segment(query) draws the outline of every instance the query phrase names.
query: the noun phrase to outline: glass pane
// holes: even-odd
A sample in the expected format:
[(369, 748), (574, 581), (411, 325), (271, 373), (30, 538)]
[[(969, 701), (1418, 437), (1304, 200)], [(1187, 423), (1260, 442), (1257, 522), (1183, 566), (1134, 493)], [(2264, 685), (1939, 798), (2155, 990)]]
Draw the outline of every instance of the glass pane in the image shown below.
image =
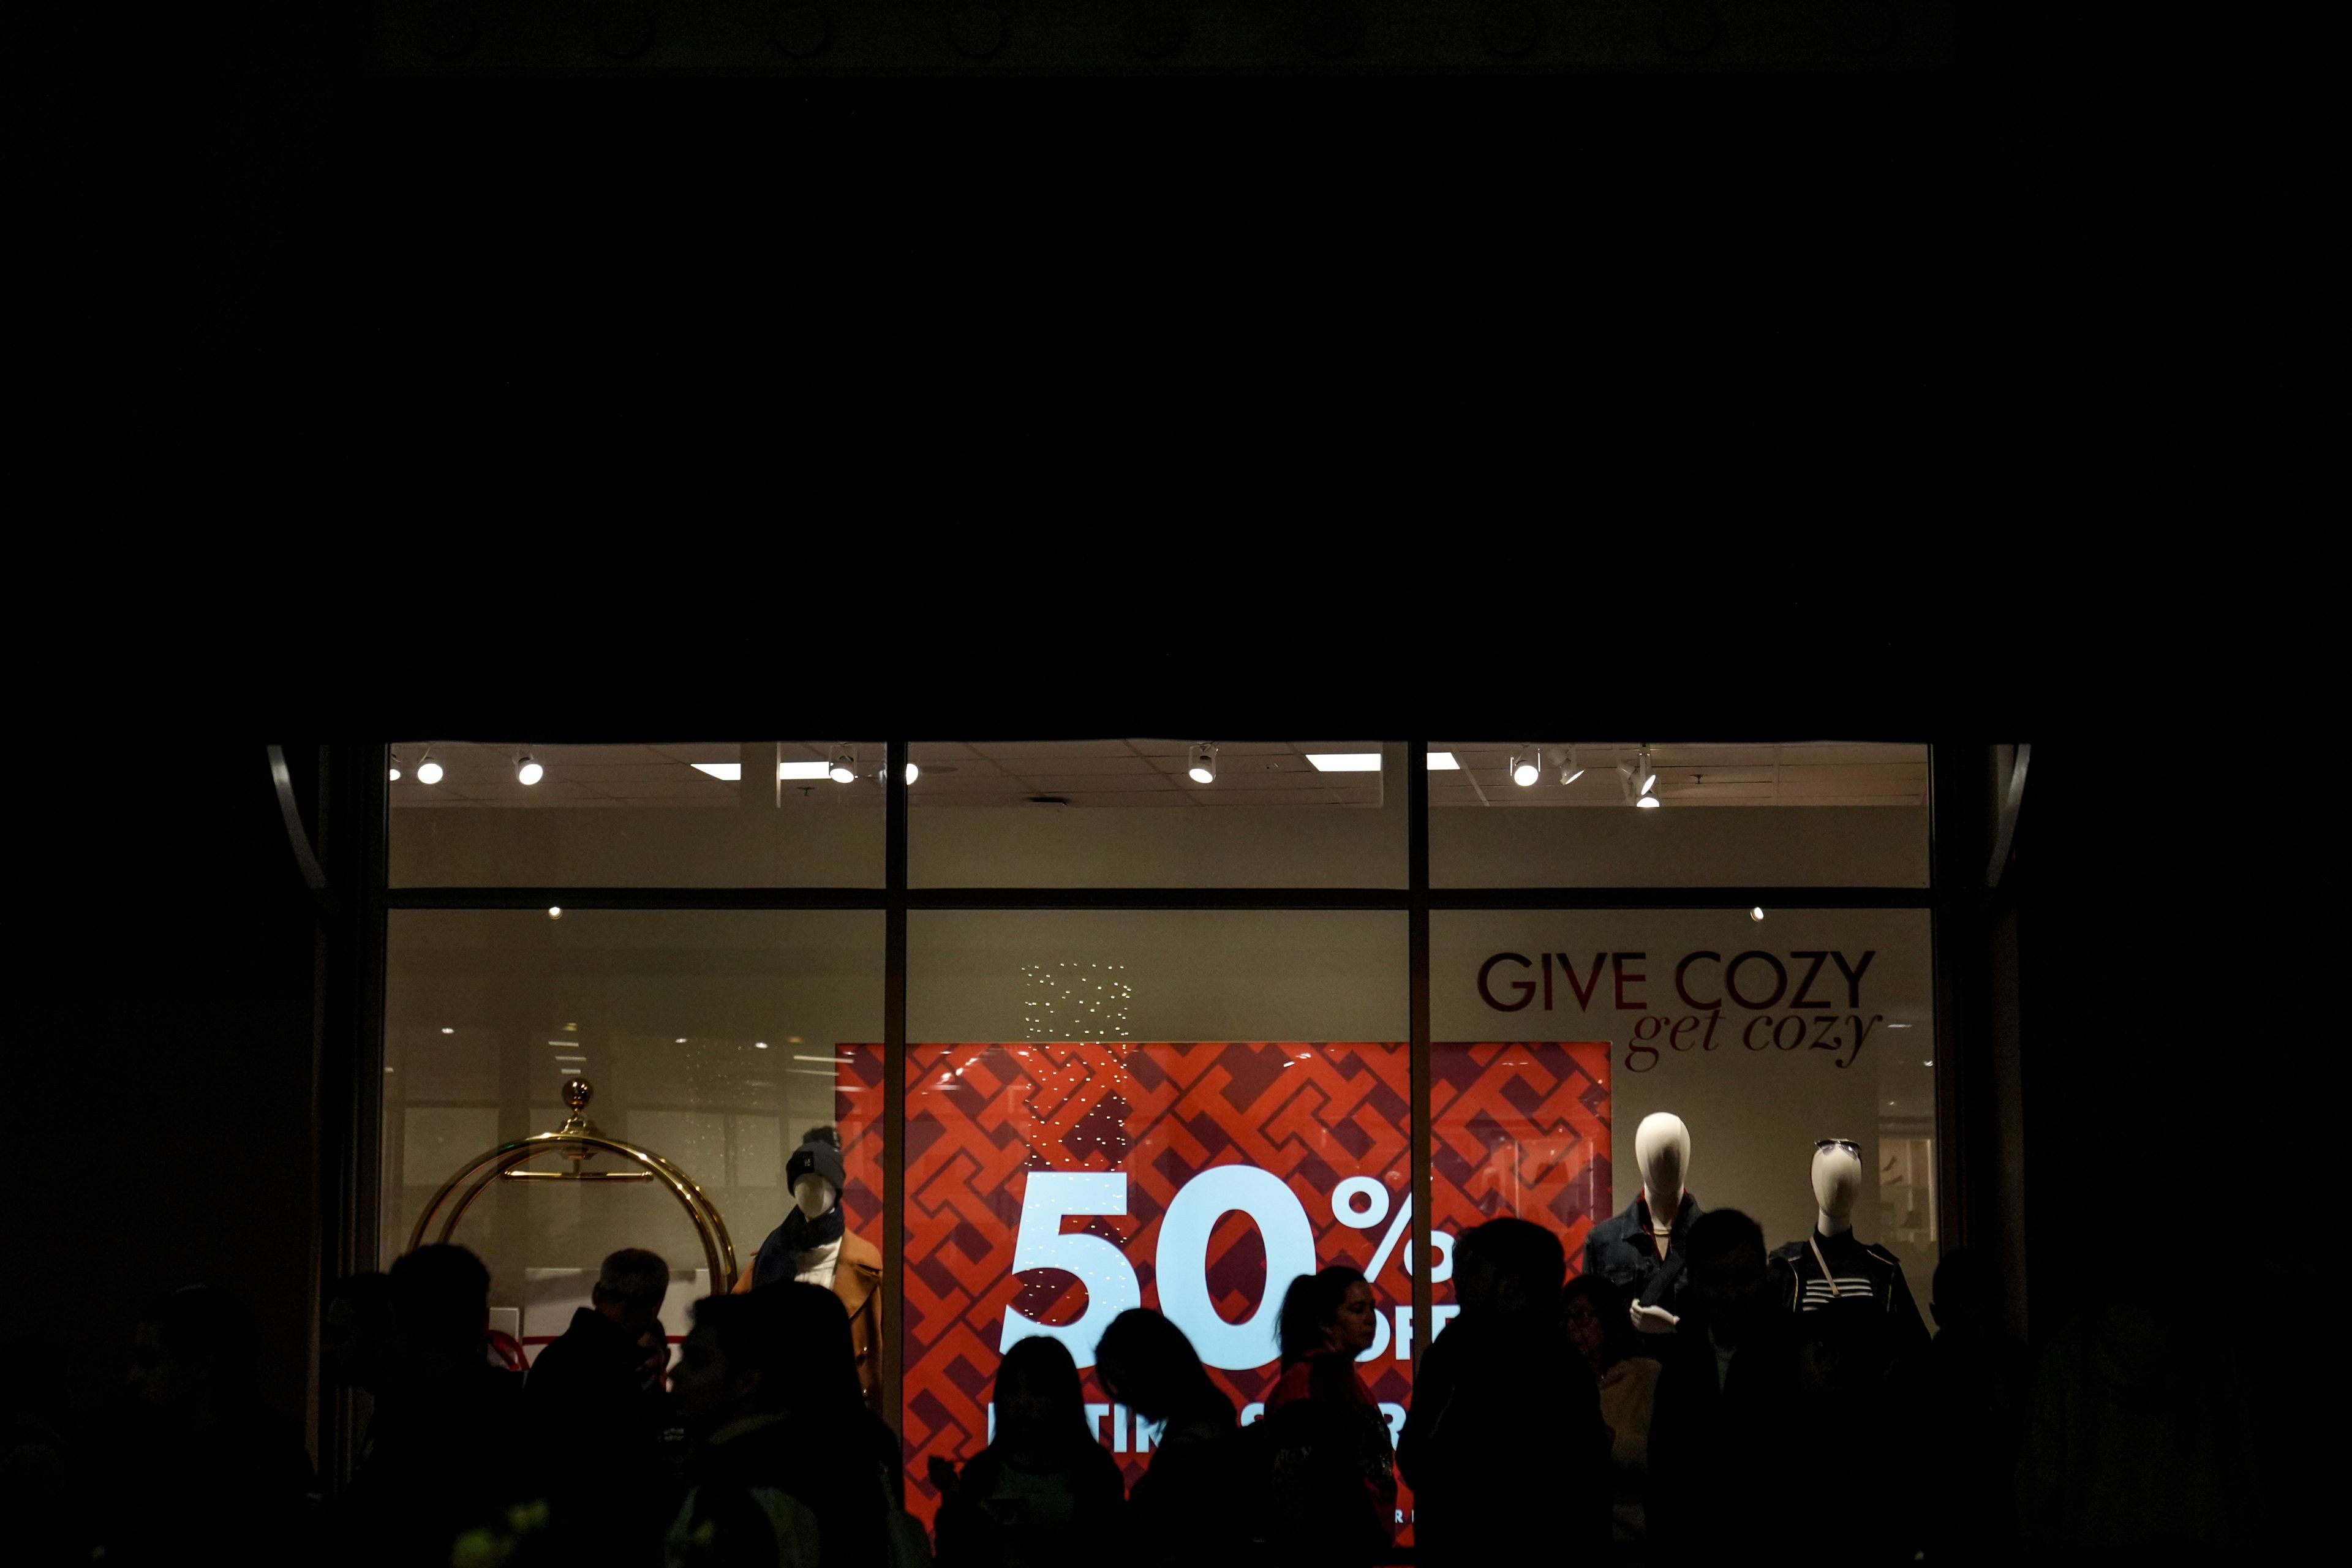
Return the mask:
[(1927, 886), (1927, 749), (1924, 745), (1829, 742), (1746, 744), (1443, 742), (1431, 743), (1431, 880), (1441, 887), (1924, 887)]
[(909, 752), (919, 772), (909, 795), (909, 878), (917, 887), (1403, 887), (1407, 840), (1402, 747), (1375, 742), (1109, 739), (1075, 742), (916, 742)]
[(734, 742), (591, 745), (434, 741), (397, 742), (392, 749), (389, 884), (394, 887), (880, 887), (884, 881), (883, 742)]
[[(492, 1176), (447, 1237), (477, 1251), (492, 1270), (494, 1322), (522, 1341), (527, 1355), (562, 1331), (606, 1255), (624, 1247), (647, 1247), (671, 1262), (674, 1284), (662, 1313), (673, 1342), (683, 1335), (691, 1301), (718, 1288), (708, 1256), (722, 1230), (742, 1271), (791, 1205), (785, 1164), (813, 1128), (837, 1128), (848, 1176), (842, 1199), (847, 1229), (879, 1247), (880, 1050), (869, 1044), (881, 1034), (883, 918), (879, 911), (537, 911), (394, 910), (389, 917), (381, 1224), (384, 1263), (404, 1251), (441, 1185), (501, 1143), (556, 1130), (566, 1121), (565, 1084), (583, 1079), (593, 1089), (583, 1113), (602, 1133), (667, 1159), (706, 1194), (717, 1217), (709, 1236), (660, 1179), (582, 1180)], [(643, 1173), (625, 1157), (601, 1152), (581, 1167), (594, 1175)], [(553, 1151), (518, 1168), (562, 1174), (575, 1167)], [(437, 1239), (456, 1201), (436, 1211), (423, 1239)]]
[[(1434, 911), (1432, 916), (1433, 1030), (1447, 1037), (1536, 1044), (1535, 1059), (1551, 1064), (1489, 1096), (1550, 1109), (1596, 1155), (1592, 1212), (1623, 1212), (1642, 1187), (1631, 1151), (1633, 1131), (1654, 1110), (1679, 1115), (1692, 1137), (1689, 1191), (1703, 1207), (1738, 1207), (1759, 1220), (1773, 1246), (1803, 1240), (1815, 1227), (1810, 1163), (1820, 1138), (1853, 1138), (1864, 1145), (1864, 1187), (1853, 1221), (1861, 1240), (1882, 1242), (1904, 1258), (1916, 1294), (1935, 1261), (1933, 998), (1928, 913), (1923, 910), (1575, 910)], [(1598, 1127), (1580, 1122), (1559, 1092), (1542, 1099), (1544, 1083), (1556, 1078), (1581, 1100), (1599, 1095)], [(1471, 1046), (1436, 1053), (1440, 1071), (1477, 1054), (1496, 1047)], [(1497, 1111), (1488, 1142), (1526, 1139)], [(1624, 1130), (1623, 1158), (1608, 1161), (1610, 1127)], [(1587, 1088), (1558, 1063), (1564, 1055), (1591, 1082)], [(1441, 1151), (1450, 1116), (1436, 1111)]]
[(1028, 1332), (1055, 1332), (1085, 1368), (1091, 1417), (1133, 1482), (1149, 1464), (1148, 1435), (1099, 1388), (1092, 1353), (1102, 1327), (1125, 1305), (1156, 1306), (1183, 1328), (1245, 1420), (1256, 1418), (1276, 1378), (1275, 1311), (1291, 1277), (1344, 1260), (1371, 1277), (1382, 1325), (1363, 1372), (1397, 1429), (1410, 1399), (1411, 1286), (1404, 1270), (1411, 1184), (1404, 917), (1401, 913), (973, 913), (919, 912), (909, 919), (909, 1031), (938, 1043), (910, 1047), (904, 1360), (908, 1505), (929, 1521), (938, 1503), (926, 1475), (931, 1456), (968, 1460), (990, 1441), (992, 1380), (1003, 1349)]

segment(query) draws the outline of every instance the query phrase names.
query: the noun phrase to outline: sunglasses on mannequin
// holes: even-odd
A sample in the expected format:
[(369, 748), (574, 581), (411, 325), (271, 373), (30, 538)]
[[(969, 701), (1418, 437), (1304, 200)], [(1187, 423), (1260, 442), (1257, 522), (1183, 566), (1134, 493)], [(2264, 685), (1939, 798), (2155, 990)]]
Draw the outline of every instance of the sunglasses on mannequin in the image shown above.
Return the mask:
[(1861, 1154), (1861, 1149), (1857, 1141), (1847, 1139), (1822, 1139), (1818, 1141), (1816, 1146), (1817, 1152), (1835, 1147), (1844, 1149), (1853, 1153), (1859, 1158)]

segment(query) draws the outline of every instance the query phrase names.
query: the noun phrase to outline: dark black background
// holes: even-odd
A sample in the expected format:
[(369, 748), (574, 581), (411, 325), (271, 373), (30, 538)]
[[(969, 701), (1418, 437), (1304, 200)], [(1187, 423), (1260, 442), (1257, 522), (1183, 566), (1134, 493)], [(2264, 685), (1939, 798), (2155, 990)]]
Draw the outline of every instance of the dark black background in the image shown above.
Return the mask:
[[(1541, 710), (1580, 728), (2038, 739), (2015, 868), (2036, 1333), (2094, 1291), (2100, 1249), (2197, 1194), (2196, 1225), (2279, 1215), (2245, 1246), (2306, 1248), (2334, 1068), (2325, 912), (2339, 862), (2321, 614), (2301, 590), (2316, 318), (2315, 6), (2189, 20), (2116, 6), (2001, 6), (1955, 76), (1536, 81), (930, 84), (474, 83), (462, 90), (342, 79), (291, 6), (59, 16), (36, 160), (37, 469), (59, 498), (25, 558), (23, 848), (16, 1083), (10, 1321), (47, 1335), (86, 1393), (116, 1373), (134, 1291), (210, 1277), (251, 1294), (275, 1342), (268, 1393), (294, 1415), (301, 1383), (314, 927), (261, 762), (263, 742), (536, 722), (587, 738), (709, 726), (1065, 733), (1474, 728)], [(2195, 1088), (2254, 1050), (2307, 1060), (2311, 1092), (2265, 1128), (2212, 1124)], [(2270, 1321), (2236, 1294), (2238, 1232), (2181, 1239), (2186, 1285)], [(224, 324), (189, 352), (190, 310)]]

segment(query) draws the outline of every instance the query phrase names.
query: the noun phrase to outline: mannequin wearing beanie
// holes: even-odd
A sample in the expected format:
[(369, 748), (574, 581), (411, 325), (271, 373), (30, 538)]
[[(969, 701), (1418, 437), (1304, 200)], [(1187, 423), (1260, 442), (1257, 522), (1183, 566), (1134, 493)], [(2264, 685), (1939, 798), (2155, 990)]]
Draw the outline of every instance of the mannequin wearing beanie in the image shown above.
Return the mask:
[(880, 1396), (879, 1356), (882, 1257), (871, 1242), (847, 1230), (840, 1199), (847, 1179), (835, 1128), (813, 1127), (788, 1161), (785, 1174), (793, 1205), (734, 1284), (734, 1293), (746, 1293), (761, 1287), (794, 1280), (830, 1289), (842, 1302), (849, 1317), (859, 1382), (870, 1406), (877, 1406)]

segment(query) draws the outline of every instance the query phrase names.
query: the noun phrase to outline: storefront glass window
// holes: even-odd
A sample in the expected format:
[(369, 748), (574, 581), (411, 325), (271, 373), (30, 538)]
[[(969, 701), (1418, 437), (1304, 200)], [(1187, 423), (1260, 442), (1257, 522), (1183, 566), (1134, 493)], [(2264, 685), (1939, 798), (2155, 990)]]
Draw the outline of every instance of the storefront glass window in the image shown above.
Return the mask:
[(390, 885), (394, 888), (620, 887), (881, 887), (884, 876), (882, 742), (722, 742), (603, 745), (433, 741), (396, 742), (391, 755)]
[(1923, 745), (1833, 743), (1740, 744), (1441, 742), (1431, 743), (1431, 881), (1434, 887), (1859, 887), (1923, 889), (1927, 885), (1927, 748)]
[[(742, 1271), (792, 1204), (785, 1167), (812, 1129), (834, 1127), (845, 1147), (844, 1217), (879, 1240), (880, 1051), (867, 1045), (881, 1035), (883, 918), (878, 911), (565, 910), (559, 920), (543, 911), (399, 910), (390, 915), (383, 1098), (381, 1243), (385, 1264), (406, 1249), (443, 1184), (499, 1146), (561, 1128), (567, 1119), (566, 1085), (583, 1079), (593, 1090), (583, 1111), (603, 1134), (664, 1157), (706, 1195)], [(576, 1163), (550, 1150), (514, 1167), (520, 1172), (591, 1173), (588, 1181), (492, 1174), (447, 1237), (477, 1251), (492, 1269), (494, 1325), (520, 1341), (528, 1355), (562, 1331), (607, 1254), (627, 1246), (652, 1248), (672, 1264), (673, 1285), (663, 1312), (671, 1337), (682, 1337), (692, 1300), (715, 1289), (708, 1234), (660, 1177), (610, 1152)], [(464, 1194), (462, 1187), (437, 1208), (423, 1239), (435, 1241)]]
[[(1642, 1187), (1632, 1156), (1632, 1132), (1654, 1110), (1680, 1116), (1692, 1138), (1689, 1190), (1704, 1207), (1738, 1207), (1759, 1220), (1774, 1247), (1811, 1234), (1816, 1210), (1809, 1172), (1820, 1139), (1852, 1138), (1864, 1145), (1864, 1193), (1853, 1221), (1857, 1236), (1932, 1265), (1937, 1234), (1933, 1195), (1934, 1027), (1928, 919), (1924, 910), (1437, 910), (1432, 914), (1432, 1022), (1440, 1037), (1534, 1043), (1535, 1066), (1486, 1091), (1488, 1101), (1549, 1108), (1548, 1125), (1506, 1136), (1507, 1114), (1488, 1110), (1509, 1159), (1541, 1181), (1548, 1166), (1525, 1155), (1526, 1138), (1559, 1139), (1563, 1159), (1596, 1173), (1590, 1214), (1622, 1212)], [(1441, 1083), (1495, 1046), (1440, 1048)], [(1474, 1154), (1476, 1137), (1440, 1138), (1439, 1160)], [(1574, 1215), (1553, 1198), (1547, 1217), (1570, 1240)]]
[(1407, 838), (1402, 746), (1373, 742), (1112, 739), (1073, 742), (916, 742), (909, 752), (919, 772), (909, 793), (909, 878), (915, 887), (1404, 887)]
[(1150, 1434), (1100, 1388), (1092, 1352), (1104, 1326), (1126, 1306), (1156, 1306), (1181, 1327), (1246, 1420), (1257, 1418), (1278, 1368), (1273, 1327), (1282, 1291), (1296, 1275), (1345, 1261), (1371, 1279), (1381, 1331), (1363, 1366), (1373, 1397), (1400, 1428), (1411, 1390), (1410, 1088), (1402, 916), (1391, 913), (1215, 912), (1087, 914), (918, 912), (909, 925), (909, 1030), (936, 1042), (909, 1047), (904, 1416), (911, 1506), (928, 1519), (938, 1505), (926, 1474), (929, 1458), (970, 1458), (989, 1442), (992, 1382), (1003, 1348), (1034, 1332), (1061, 1337), (1082, 1365), (1096, 1428), (1135, 1479), (1147, 1464)]

